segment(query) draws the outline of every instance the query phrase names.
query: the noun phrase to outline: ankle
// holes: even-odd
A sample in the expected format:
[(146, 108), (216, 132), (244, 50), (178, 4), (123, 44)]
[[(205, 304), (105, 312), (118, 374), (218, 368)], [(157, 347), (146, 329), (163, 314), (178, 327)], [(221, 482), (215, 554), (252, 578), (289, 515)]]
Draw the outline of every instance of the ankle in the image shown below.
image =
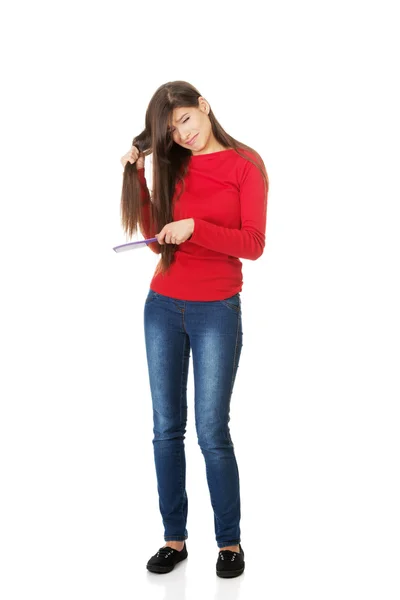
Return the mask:
[(167, 546), (168, 546), (176, 550), (182, 550), (184, 546), (184, 541), (176, 540), (172, 540), (174, 541), (166, 541), (164, 547)]
[(240, 551), (239, 545), (233, 545), (231, 546), (230, 546), (219, 548), (220, 551), (224, 550), (228, 550), (239, 553)]

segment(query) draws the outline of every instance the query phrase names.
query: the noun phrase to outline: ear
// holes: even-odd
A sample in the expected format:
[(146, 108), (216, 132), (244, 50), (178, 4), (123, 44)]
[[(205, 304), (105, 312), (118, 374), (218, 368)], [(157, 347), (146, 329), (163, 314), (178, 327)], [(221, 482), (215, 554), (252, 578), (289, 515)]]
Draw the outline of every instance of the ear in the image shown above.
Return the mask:
[(199, 105), (199, 109), (208, 114), (210, 109), (209, 110), (209, 105), (205, 98), (201, 96), (198, 99)]

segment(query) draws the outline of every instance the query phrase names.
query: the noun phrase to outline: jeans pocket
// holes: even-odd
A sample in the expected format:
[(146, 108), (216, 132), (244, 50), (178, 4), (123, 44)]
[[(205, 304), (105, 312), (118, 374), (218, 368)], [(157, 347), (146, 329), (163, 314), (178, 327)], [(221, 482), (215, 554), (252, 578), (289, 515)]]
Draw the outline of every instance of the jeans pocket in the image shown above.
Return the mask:
[(238, 291), (238, 293), (231, 297), (221, 300), (220, 301), (223, 305), (232, 310), (238, 313), (241, 311), (241, 301), (240, 294)]

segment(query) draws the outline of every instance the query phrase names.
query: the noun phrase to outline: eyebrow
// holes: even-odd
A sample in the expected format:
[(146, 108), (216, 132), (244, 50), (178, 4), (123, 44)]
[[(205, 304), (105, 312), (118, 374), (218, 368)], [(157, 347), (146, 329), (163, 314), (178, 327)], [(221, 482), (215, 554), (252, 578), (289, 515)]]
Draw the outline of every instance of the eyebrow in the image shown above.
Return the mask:
[[(185, 113), (178, 119), (177, 123), (179, 123), (185, 116), (189, 114), (190, 113)], [(170, 125), (168, 128), (169, 129), (171, 129)]]

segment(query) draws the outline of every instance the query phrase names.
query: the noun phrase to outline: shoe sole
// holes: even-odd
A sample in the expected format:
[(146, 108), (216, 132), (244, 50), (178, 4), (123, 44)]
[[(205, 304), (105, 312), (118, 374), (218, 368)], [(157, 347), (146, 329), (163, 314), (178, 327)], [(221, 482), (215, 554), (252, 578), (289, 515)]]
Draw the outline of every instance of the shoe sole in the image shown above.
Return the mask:
[(162, 574), (163, 573), (167, 573), (171, 571), (175, 568), (176, 564), (171, 567), (166, 567), (158, 566), (160, 567), (154, 566), (148, 566), (147, 564), (147, 568), (150, 572)]
[(245, 564), (241, 569), (233, 571), (218, 571), (217, 569), (216, 573), (219, 577), (226, 578), (230, 578), (235, 577), (240, 575), (244, 572)]

